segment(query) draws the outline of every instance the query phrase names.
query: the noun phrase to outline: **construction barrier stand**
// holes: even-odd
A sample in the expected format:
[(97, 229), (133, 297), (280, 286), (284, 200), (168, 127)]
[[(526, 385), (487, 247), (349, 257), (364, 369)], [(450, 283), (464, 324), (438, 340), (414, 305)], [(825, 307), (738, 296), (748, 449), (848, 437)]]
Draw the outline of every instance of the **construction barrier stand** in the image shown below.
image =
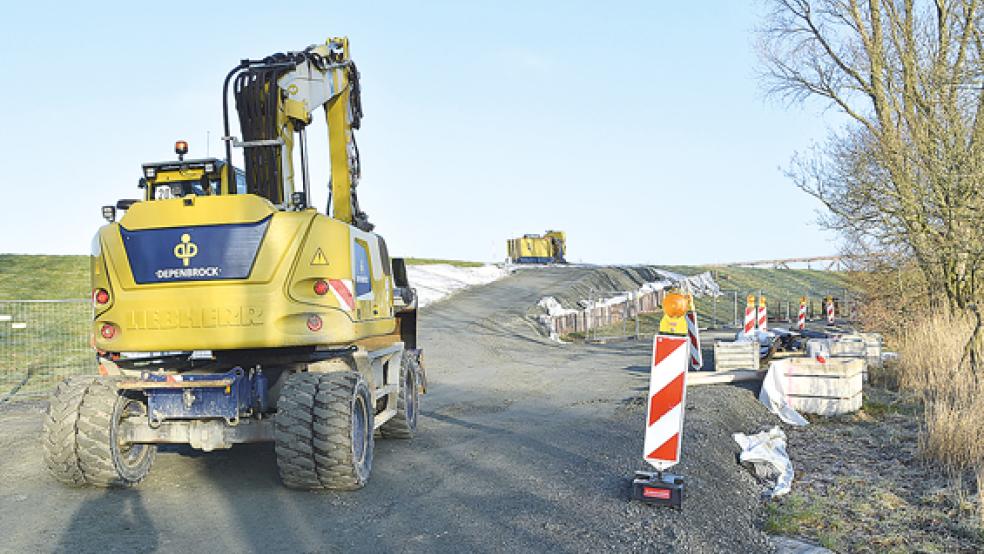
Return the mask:
[(654, 341), (647, 414), (647, 424), (644, 445), (644, 459), (656, 469), (662, 471), (678, 463), (680, 458), (682, 426), (686, 389), (686, 376), (688, 368), (688, 357), (687, 338), (683, 336), (656, 335)]
[(689, 309), (686, 315), (687, 319), (687, 326), (689, 349), (689, 369), (694, 371), (702, 369), (703, 364), (702, 353), (700, 341), (700, 337), (695, 304), (692, 295), (688, 296), (689, 304)]
[(647, 409), (647, 421), (644, 445), (644, 460), (656, 469), (655, 473), (637, 472), (633, 481), (633, 498), (651, 504), (678, 507), (682, 505), (683, 479), (663, 472), (679, 462), (681, 452), (684, 410), (686, 398), (686, 379), (689, 363), (688, 337), (682, 336), (657, 334), (654, 338), (653, 353)]
[(745, 335), (749, 335), (754, 331), (756, 318), (755, 305), (755, 299), (754, 295), (749, 295), (747, 298), (747, 302), (745, 312), (743, 331)]

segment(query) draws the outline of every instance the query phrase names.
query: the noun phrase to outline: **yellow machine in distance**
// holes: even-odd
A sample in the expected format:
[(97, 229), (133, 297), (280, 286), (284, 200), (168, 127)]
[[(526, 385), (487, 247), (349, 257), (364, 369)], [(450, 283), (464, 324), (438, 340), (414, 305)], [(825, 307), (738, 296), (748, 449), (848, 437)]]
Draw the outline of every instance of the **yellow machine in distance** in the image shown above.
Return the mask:
[(521, 237), (507, 240), (507, 247), (508, 258), (517, 263), (538, 263), (542, 264), (555, 263), (566, 263), (566, 234), (561, 231), (547, 231), (542, 235), (528, 234)]
[[(363, 118), (358, 75), (346, 38), (333, 38), (305, 49), (242, 62), (227, 74), (223, 87), (225, 158), (187, 159), (187, 142), (176, 143), (177, 160), (142, 165), (142, 200), (126, 200), (102, 209), (108, 222), (95, 236), (91, 261), (94, 311), (93, 330), (101, 376), (65, 381), (54, 392), (45, 425), (45, 460), (54, 477), (65, 483), (131, 487), (147, 475), (159, 443), (183, 443), (206, 451), (244, 442), (275, 441), (281, 480), (292, 488), (354, 489), (364, 485), (371, 471), (375, 430), (385, 437), (410, 438), (416, 429), (418, 394), (425, 382), (416, 341), (416, 301), (402, 259), (390, 259), (385, 242), (358, 206), (356, 191), (361, 169), (354, 135)], [(329, 209), (322, 213), (311, 205), (306, 131), (318, 109), (325, 109), (331, 168)], [(230, 133), (228, 98), (230, 83), (243, 139)], [(232, 167), (232, 147), (243, 148), (244, 170)]]

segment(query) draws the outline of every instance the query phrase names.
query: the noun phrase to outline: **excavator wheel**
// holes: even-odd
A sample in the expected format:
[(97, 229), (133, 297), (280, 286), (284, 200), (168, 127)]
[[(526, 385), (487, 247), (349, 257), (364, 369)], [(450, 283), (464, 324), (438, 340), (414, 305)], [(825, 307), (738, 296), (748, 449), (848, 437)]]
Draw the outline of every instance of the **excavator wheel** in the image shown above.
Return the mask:
[(396, 415), (381, 426), (380, 431), (381, 435), (386, 438), (411, 439), (415, 432), (417, 426), (419, 402), (419, 365), (416, 355), (409, 351), (404, 351), (401, 361), (401, 389), (398, 399)]
[(79, 464), (76, 432), (81, 404), (89, 385), (94, 381), (96, 377), (74, 377), (61, 381), (51, 394), (44, 418), (42, 433), (42, 446), (45, 464), (53, 477), (64, 484), (78, 486), (85, 485), (85, 479)]
[(350, 371), (327, 373), (297, 373), (289, 376), (281, 391), (275, 425), (275, 441), (278, 467), (281, 479), (287, 487), (299, 489), (315, 489), (354, 490), (363, 487), (368, 480), (371, 471), (373, 455), (373, 412), (369, 388), (364, 378), (358, 373)]
[(116, 386), (116, 378), (92, 377), (68, 379), (57, 386), (50, 399), (43, 430), (43, 442), (46, 464), (54, 477), (63, 483), (75, 485), (91, 485), (105, 487), (129, 487), (137, 484), (147, 476), (155, 460), (157, 447), (153, 445), (122, 443), (119, 436), (120, 423), (129, 415), (146, 415), (146, 406), (139, 401), (120, 394)]

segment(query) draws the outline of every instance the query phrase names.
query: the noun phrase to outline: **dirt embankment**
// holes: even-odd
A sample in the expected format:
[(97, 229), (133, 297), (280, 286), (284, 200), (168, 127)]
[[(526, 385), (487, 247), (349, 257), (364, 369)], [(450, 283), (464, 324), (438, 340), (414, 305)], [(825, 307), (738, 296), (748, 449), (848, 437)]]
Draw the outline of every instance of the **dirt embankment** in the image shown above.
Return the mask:
[[(570, 269), (576, 272), (577, 277), (569, 281), (558, 282), (558, 286), (545, 288), (541, 297), (554, 297), (563, 308), (572, 309), (582, 308), (581, 301), (611, 296), (615, 292), (637, 291), (643, 284), (664, 280), (655, 266), (631, 266), (619, 267), (609, 266), (587, 268), (580, 270)], [(528, 315), (534, 318), (547, 312), (534, 302), (529, 308)]]

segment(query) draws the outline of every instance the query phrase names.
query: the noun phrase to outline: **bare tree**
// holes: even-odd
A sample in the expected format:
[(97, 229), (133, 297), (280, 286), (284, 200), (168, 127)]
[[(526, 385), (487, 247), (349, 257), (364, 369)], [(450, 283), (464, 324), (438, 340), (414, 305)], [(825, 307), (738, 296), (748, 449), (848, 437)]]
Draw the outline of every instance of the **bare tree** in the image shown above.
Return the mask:
[(844, 233), (852, 247), (911, 258), (923, 275), (931, 302), (952, 309), (965, 308), (980, 292), (984, 250), (984, 27), (984, 0), (766, 0), (771, 10), (766, 24), (760, 31), (761, 51), (770, 93), (791, 100), (819, 99), (848, 117), (850, 124), (820, 147), (795, 157), (788, 172), (798, 186), (823, 202), (831, 213), (824, 223)]

